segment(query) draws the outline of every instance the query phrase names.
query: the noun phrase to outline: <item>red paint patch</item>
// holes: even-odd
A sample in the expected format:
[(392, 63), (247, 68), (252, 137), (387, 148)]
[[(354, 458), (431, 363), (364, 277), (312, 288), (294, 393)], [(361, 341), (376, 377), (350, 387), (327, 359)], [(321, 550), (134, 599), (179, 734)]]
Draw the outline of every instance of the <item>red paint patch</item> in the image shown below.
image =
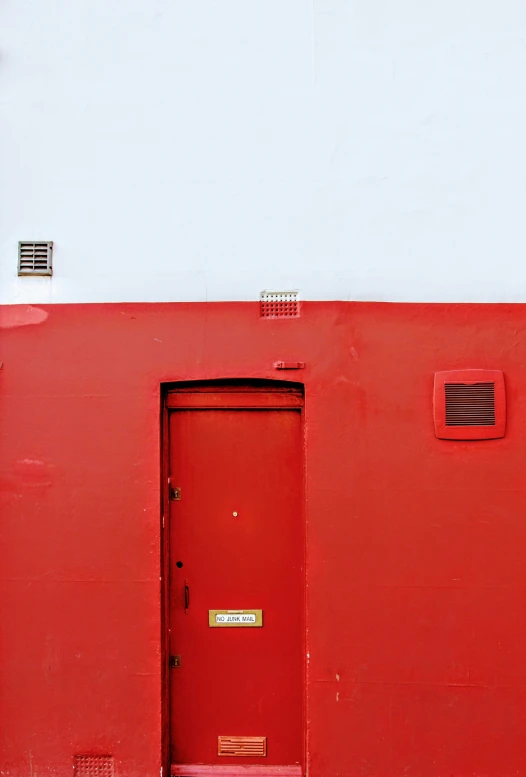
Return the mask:
[(46, 320), (49, 314), (40, 308), (32, 306), (22, 306), (15, 305), (0, 307), (0, 328), (7, 329), (26, 326), (39, 324)]

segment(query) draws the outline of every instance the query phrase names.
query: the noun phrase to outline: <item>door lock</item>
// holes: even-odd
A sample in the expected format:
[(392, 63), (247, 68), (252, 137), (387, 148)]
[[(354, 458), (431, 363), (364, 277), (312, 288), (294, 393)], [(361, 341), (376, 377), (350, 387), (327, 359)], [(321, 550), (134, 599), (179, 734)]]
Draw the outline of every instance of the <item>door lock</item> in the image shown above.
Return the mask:
[(179, 655), (170, 655), (170, 660), (169, 662), (170, 668), (179, 668), (181, 665), (181, 656)]
[(169, 490), (170, 496), (170, 500), (173, 501), (180, 501), (181, 499), (181, 488), (177, 487), (172, 487), (171, 485)]

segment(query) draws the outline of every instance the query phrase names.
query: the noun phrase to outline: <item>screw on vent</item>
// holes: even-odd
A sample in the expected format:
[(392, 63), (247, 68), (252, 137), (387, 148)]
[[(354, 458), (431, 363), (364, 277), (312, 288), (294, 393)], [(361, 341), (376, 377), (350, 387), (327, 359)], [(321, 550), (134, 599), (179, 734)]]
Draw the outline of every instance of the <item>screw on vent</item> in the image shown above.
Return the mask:
[(265, 291), (260, 293), (260, 316), (266, 318), (284, 318), (299, 317), (299, 307), (298, 292), (275, 292)]
[(53, 242), (19, 242), (18, 257), (18, 276), (52, 276), (52, 264)]
[(75, 755), (74, 760), (74, 773), (75, 777), (113, 777), (114, 773), (114, 760), (112, 756), (96, 755)]

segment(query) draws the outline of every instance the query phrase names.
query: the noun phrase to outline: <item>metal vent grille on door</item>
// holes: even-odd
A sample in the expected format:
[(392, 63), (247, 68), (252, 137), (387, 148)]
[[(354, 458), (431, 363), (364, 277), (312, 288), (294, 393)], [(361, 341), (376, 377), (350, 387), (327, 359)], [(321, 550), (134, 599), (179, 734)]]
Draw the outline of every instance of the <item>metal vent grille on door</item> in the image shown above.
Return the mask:
[(495, 370), (459, 370), (436, 373), (434, 402), (435, 416), (435, 430), (438, 437), (444, 439), (472, 440), (477, 439), (491, 439), (504, 436), (506, 420), (506, 404), (503, 372)]
[(19, 242), (18, 263), (18, 276), (52, 276), (52, 264), (53, 242)]
[(299, 316), (299, 307), (298, 292), (275, 292), (265, 291), (260, 293), (260, 311), (261, 317), (270, 318), (290, 318)]
[(237, 736), (218, 736), (218, 756), (260, 757), (266, 757), (267, 743), (266, 737), (262, 736), (249, 737)]
[(114, 760), (112, 756), (90, 755), (75, 755), (74, 772), (75, 777), (113, 777), (114, 773)]
[(471, 384), (459, 383), (445, 383), (446, 426), (495, 426), (495, 384), (491, 381)]

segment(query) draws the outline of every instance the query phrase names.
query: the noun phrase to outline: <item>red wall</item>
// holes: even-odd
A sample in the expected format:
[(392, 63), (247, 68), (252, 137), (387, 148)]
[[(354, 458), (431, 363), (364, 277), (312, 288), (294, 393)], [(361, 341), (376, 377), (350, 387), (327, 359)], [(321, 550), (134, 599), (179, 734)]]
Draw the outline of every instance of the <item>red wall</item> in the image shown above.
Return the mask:
[[(3, 308), (0, 312), (0, 457), (1, 461), (0, 630), (0, 770), (6, 775), (70, 775), (73, 752), (114, 753), (119, 775), (158, 777), (160, 765), (159, 445), (161, 381), (225, 377), (265, 377), (305, 381), (306, 391), (309, 682), (308, 687), (310, 777), (436, 777), (526, 774), (526, 505), (524, 479), (526, 452), (526, 306), (304, 303), (299, 320), (261, 320), (255, 303), (195, 304), (122, 304)], [(433, 429), (432, 395), (434, 371), (469, 367), (503, 369), (507, 384), (508, 427), (505, 439), (472, 443), (436, 440)], [(305, 370), (283, 374), (272, 369), (276, 360), (304, 360)]]

